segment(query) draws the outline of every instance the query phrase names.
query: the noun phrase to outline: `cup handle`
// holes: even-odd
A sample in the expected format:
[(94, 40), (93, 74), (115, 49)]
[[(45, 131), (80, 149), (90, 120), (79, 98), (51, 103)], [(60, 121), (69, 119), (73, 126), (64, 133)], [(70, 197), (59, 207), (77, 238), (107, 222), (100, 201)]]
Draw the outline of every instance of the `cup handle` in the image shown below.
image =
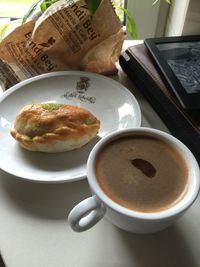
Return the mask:
[(70, 225), (73, 230), (77, 232), (81, 232), (87, 230), (93, 226), (100, 220), (102, 219), (106, 211), (105, 205), (95, 196), (92, 196), (82, 201), (74, 207), (71, 211), (68, 216), (68, 220)]

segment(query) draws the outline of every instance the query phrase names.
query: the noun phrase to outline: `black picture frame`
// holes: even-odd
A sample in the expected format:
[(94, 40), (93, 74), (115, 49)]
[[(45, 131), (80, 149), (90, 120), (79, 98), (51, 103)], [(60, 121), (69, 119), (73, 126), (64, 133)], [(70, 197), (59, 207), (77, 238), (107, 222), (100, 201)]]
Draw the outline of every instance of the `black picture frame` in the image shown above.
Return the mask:
[(194, 110), (200, 109), (200, 35), (193, 36), (179, 36), (171, 37), (149, 38), (145, 39), (144, 43), (153, 58), (157, 64), (160, 70), (164, 76), (169, 86), (173, 91), (180, 103), (185, 109), (189, 109)]

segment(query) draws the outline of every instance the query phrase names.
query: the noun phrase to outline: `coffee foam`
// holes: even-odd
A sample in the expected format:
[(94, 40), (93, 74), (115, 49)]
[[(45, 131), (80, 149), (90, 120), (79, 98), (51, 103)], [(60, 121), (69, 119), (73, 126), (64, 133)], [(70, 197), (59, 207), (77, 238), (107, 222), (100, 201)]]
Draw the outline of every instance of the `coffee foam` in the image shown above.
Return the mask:
[[(98, 183), (107, 196), (117, 203), (129, 209), (142, 212), (158, 212), (169, 208), (175, 205), (183, 196), (187, 188), (188, 172), (187, 164), (185, 162), (180, 153), (171, 146), (160, 140), (153, 137), (142, 135), (134, 135), (136, 136), (121, 138), (112, 142), (103, 149), (99, 154), (96, 163), (96, 174)], [(148, 174), (149, 170), (151, 173), (150, 177)], [(144, 171), (144, 163), (146, 165)]]

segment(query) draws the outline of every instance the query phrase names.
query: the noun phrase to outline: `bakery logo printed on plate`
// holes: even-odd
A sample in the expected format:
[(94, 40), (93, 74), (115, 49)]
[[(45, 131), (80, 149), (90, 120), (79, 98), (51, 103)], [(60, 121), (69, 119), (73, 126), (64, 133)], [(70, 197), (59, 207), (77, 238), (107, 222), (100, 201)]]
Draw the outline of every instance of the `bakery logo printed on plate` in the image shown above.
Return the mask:
[(78, 99), (83, 102), (87, 102), (93, 104), (96, 102), (96, 98), (92, 96), (88, 96), (87, 93), (87, 91), (90, 86), (90, 79), (87, 77), (80, 77), (80, 79), (76, 84), (76, 90), (74, 91), (68, 91), (63, 95), (61, 96), (67, 99), (75, 98)]

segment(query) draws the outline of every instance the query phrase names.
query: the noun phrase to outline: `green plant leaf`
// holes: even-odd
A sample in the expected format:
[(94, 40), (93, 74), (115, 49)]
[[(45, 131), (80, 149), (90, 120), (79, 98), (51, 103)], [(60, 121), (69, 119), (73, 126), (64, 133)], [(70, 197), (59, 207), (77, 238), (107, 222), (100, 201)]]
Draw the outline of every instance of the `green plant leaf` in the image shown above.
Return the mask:
[(87, 7), (90, 13), (90, 15), (93, 15), (98, 7), (101, 1), (102, 0), (86, 0)]
[(42, 13), (44, 13), (48, 7), (49, 7), (53, 4), (59, 0), (43, 0), (41, 4), (40, 5), (40, 9)]
[(8, 27), (11, 25), (9, 24), (5, 24), (1, 26), (0, 29), (0, 40), (2, 40)]
[[(90, 13), (90, 15), (93, 15), (98, 7), (101, 1), (102, 0), (86, 0), (87, 7)], [(59, 0), (43, 0), (41, 4), (40, 5), (40, 9), (42, 13), (46, 11), (47, 8)]]
[(43, 14), (47, 8), (46, 3), (46, 1), (42, 1), (42, 3), (40, 5), (40, 9)]
[(134, 39), (138, 38), (136, 37), (138, 36), (135, 22), (132, 16), (130, 11), (128, 9), (118, 6), (116, 6), (116, 8), (122, 10), (124, 13), (126, 17), (126, 24), (127, 30), (132, 38)]

